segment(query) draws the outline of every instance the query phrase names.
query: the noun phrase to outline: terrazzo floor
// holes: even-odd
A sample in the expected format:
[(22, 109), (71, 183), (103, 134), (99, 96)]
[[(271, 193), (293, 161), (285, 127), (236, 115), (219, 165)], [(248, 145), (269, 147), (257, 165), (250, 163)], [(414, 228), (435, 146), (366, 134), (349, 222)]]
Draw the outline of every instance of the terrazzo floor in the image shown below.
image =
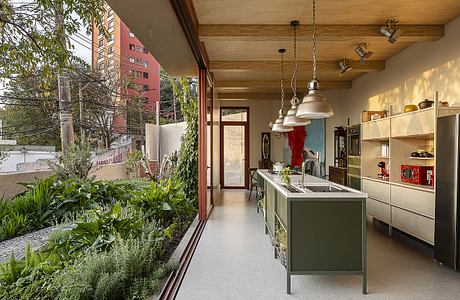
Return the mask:
[(346, 299), (460, 299), (460, 274), (439, 265), (433, 261), (430, 248), (419, 245), (406, 238), (390, 237), (371, 222), (368, 226), (368, 295), (361, 294), (361, 276), (292, 276), (292, 295), (285, 294), (286, 286), (286, 274), (283, 266), (274, 258), (269, 236), (265, 235), (262, 215), (256, 213), (255, 198), (247, 202), (248, 191), (228, 190), (220, 193), (176, 298), (185, 300), (196, 299)]

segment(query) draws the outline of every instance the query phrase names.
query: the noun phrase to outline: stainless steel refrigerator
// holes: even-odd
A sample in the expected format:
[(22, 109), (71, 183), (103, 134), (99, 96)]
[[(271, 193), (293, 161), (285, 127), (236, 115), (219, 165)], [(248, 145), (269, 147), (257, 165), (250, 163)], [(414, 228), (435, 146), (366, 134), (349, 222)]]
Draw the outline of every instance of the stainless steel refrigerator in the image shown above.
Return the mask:
[(451, 116), (441, 117), (437, 119), (436, 140), (436, 167), (435, 172), (436, 192), (435, 215), (435, 234), (434, 257), (438, 262), (455, 270), (459, 271), (459, 262), (460, 258), (459, 253), (459, 207), (460, 203), (459, 184), (459, 148), (460, 118), (460, 114)]

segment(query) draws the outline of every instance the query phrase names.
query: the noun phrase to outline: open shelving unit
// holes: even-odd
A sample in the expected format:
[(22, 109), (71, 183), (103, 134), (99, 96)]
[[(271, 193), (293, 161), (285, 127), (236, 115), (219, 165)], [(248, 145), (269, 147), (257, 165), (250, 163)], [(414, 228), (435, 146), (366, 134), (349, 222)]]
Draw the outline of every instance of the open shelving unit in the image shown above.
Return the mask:
[[(401, 165), (432, 166), (436, 169), (436, 161), (434, 157), (411, 157), (411, 153), (420, 147), (433, 148), (436, 143), (436, 117), (460, 113), (460, 107), (438, 107), (436, 100), (434, 107), (403, 114), (395, 115), (380, 119), (362, 123), (362, 163), (361, 167), (362, 173), (363, 191), (368, 193), (367, 208), (367, 214), (388, 224), (390, 236), (394, 227), (432, 245), (434, 244), (434, 225), (435, 191), (434, 186), (418, 185), (401, 181)], [(389, 175), (389, 180), (382, 180), (376, 176), (381, 171), (377, 164), (381, 161), (385, 162)], [(389, 148), (389, 157), (381, 156), (381, 144), (387, 144)]]

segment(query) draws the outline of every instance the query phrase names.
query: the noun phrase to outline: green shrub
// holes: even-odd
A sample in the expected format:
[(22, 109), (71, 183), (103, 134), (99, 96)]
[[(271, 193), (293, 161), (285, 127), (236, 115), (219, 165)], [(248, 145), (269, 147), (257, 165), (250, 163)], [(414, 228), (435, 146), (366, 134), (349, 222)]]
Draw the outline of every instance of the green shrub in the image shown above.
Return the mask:
[(51, 166), (54, 170), (56, 177), (61, 180), (65, 180), (74, 178), (87, 179), (89, 172), (93, 167), (93, 163), (91, 162), (92, 152), (92, 147), (90, 142), (86, 139), (82, 139), (76, 141), (68, 146), (67, 150), (61, 158), (61, 164), (52, 163)]
[(159, 280), (167, 274), (167, 270), (160, 262), (163, 252), (165, 238), (161, 231), (152, 231), (148, 236), (144, 235), (141, 238), (117, 239), (111, 250), (106, 252), (90, 251), (73, 265), (57, 276), (56, 287), (67, 287), (60, 289), (56, 299), (143, 299), (154, 292), (158, 291), (160, 287)]
[(143, 194), (137, 196), (131, 199), (130, 203), (142, 210), (146, 218), (157, 221), (162, 225), (167, 226), (175, 221), (186, 220), (190, 219), (195, 213), (196, 211), (192, 202), (185, 199), (182, 190), (182, 183), (178, 180), (173, 180), (171, 178), (165, 181), (151, 182), (149, 188), (144, 190)]
[[(170, 272), (171, 268), (163, 265), (164, 249), (176, 233), (196, 213), (193, 203), (184, 198), (180, 182), (171, 180), (150, 184), (144, 180), (106, 182), (73, 180), (57, 181), (53, 184), (54, 179), (31, 186), (27, 192), (11, 202), (0, 203), (0, 215), (11, 218), (11, 233), (22, 222), (21, 228), (32, 228), (31, 221), (43, 219), (60, 221), (71, 217), (69, 211), (79, 215), (73, 225), (62, 225), (52, 232), (44, 249), (36, 253), (27, 246), (24, 260), (18, 260), (13, 257), (6, 263), (0, 264), (0, 299), (144, 299), (160, 289), (160, 280)], [(45, 216), (44, 212), (52, 211), (48, 217), (31, 216), (31, 209), (40, 210), (40, 215)], [(8, 223), (3, 220), (0, 229), (10, 231)], [(65, 212), (58, 212), (61, 208)]]
[(138, 150), (133, 150), (127, 154), (127, 157), (125, 163), (127, 170), (128, 175), (129, 175), (135, 178), (139, 178), (140, 176), (140, 171), (141, 161), (143, 157), (143, 155), (142, 151)]
[(77, 253), (82, 250), (89, 248), (93, 248), (99, 250), (106, 250), (118, 237), (125, 238), (131, 235), (138, 236), (144, 224), (144, 220), (140, 218), (139, 214), (131, 209), (127, 208), (122, 208), (121, 204), (117, 203), (112, 207), (108, 209), (99, 208), (86, 212), (76, 223), (62, 227), (63, 234), (59, 235), (53, 235), (47, 251), (52, 251), (58, 254), (66, 260), (72, 258), (73, 254)]
[(143, 180), (103, 181), (87, 180), (83, 180), (76, 178), (62, 181), (53, 176), (46, 179), (37, 180), (35, 184), (27, 185), (28, 190), (10, 201), (0, 201), (0, 241), (20, 235), (49, 226), (53, 224), (71, 220), (72, 221), (85, 210), (94, 209), (101, 206), (109, 205), (113, 205), (118, 202), (124, 205), (132, 198), (138, 194), (142, 194), (143, 190), (149, 187), (148, 182)]
[(54, 299), (47, 296), (47, 288), (52, 282), (51, 278), (56, 271), (62, 269), (64, 265), (57, 257), (49, 253), (36, 253), (30, 248), (30, 244), (26, 244), (25, 259), (21, 260), (17, 260), (13, 256), (5, 263), (0, 264), (0, 299)]
[(52, 198), (54, 193), (53, 188), (54, 177), (50, 177), (50, 178), (38, 180), (34, 185), (29, 185), (26, 192), (10, 201), (6, 201), (2, 200), (0, 204), (0, 240), (4, 240), (10, 238), (27, 233), (32, 230), (40, 229), (51, 225), (55, 219), (50, 208)]

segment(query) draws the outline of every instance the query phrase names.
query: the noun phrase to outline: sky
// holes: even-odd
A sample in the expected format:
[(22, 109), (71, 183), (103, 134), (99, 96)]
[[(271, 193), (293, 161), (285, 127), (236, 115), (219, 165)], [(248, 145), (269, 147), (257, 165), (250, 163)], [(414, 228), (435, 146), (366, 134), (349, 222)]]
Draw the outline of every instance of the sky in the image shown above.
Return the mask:
[[(86, 29), (82, 27), (81, 27), (78, 33), (70, 37), (70, 41), (71, 43), (75, 48), (73, 52), (78, 56), (83, 59), (90, 64), (91, 64), (91, 47), (92, 39), (91, 35), (87, 35), (86, 33)], [(73, 17), (78, 18), (78, 16), (74, 14)]]
[[(80, 35), (76, 36), (74, 35), (70, 41), (75, 48), (73, 51), (76, 55), (82, 58), (91, 65), (91, 51), (86, 47), (91, 47), (91, 42), (83, 40)], [(85, 36), (90, 40), (91, 40), (91, 35), (86, 35), (86, 30), (80, 30), (80, 34), (84, 35)], [(80, 45), (82, 44), (86, 46), (84, 46)]]

